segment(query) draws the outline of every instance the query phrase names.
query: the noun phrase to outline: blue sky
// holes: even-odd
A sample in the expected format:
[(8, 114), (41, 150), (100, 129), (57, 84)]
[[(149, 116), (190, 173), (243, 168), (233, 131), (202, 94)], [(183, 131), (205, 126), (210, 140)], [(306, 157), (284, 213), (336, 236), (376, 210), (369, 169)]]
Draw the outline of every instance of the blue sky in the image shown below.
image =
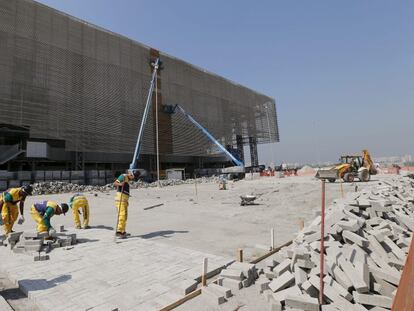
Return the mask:
[(374, 156), (414, 154), (413, 136), (414, 130), (414, 1), (361, 0), (337, 1), (328, 0), (276, 1), (220, 1), (216, 0), (202, 1), (177, 0), (173, 1), (126, 0), (39, 0), (45, 4), (178, 57), (275, 98), (277, 105), (281, 143), (259, 146), (259, 157), (262, 162), (303, 162), (334, 161), (343, 153), (359, 152), (364, 148), (368, 148)]

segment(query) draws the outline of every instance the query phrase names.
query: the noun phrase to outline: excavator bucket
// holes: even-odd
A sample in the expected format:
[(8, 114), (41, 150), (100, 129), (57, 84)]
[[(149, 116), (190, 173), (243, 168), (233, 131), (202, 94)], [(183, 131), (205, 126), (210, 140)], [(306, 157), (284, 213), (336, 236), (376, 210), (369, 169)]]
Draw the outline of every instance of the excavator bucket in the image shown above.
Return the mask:
[(328, 180), (333, 179), (331, 180), (340, 178), (339, 177), (338, 175), (338, 171), (336, 168), (333, 168), (329, 169), (319, 169), (316, 174), (315, 177), (319, 179), (324, 179)]

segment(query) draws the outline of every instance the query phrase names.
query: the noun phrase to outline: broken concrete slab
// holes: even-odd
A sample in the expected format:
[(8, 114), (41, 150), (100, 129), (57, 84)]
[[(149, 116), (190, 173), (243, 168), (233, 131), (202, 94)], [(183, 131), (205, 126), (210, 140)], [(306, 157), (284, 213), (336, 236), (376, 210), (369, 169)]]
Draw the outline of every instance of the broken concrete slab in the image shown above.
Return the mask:
[(377, 306), (387, 308), (391, 308), (392, 304), (392, 299), (389, 297), (384, 296), (380, 295), (368, 294), (361, 294), (357, 292), (353, 292), (353, 296), (356, 302), (360, 303), (361, 304), (372, 306)]
[(292, 308), (296, 308), (300, 310), (313, 311), (319, 311), (319, 303), (317, 298), (314, 298), (303, 295), (288, 295), (285, 301), (285, 305)]

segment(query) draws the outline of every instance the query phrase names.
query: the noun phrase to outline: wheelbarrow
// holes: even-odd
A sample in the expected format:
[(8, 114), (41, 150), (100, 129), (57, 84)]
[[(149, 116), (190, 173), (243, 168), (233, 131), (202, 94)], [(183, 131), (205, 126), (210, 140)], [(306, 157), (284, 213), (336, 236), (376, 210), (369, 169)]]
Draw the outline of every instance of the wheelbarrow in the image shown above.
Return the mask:
[(253, 202), (255, 201), (257, 197), (253, 195), (242, 195), (244, 196), (240, 196), (241, 200), (241, 201), (240, 205), (243, 206), (248, 205), (252, 205), (256, 204)]

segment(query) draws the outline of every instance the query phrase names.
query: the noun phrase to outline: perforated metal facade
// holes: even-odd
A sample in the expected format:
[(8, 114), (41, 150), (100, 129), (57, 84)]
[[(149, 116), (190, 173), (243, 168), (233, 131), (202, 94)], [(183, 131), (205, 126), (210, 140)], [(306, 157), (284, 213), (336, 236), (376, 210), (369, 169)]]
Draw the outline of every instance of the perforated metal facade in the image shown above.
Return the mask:
[[(31, 0), (0, 0), (0, 110), (2, 122), (30, 127), (30, 138), (64, 140), (66, 151), (114, 153), (132, 153), (145, 104), (151, 71), (149, 64), (151, 49), (139, 43), (82, 21)], [(273, 99), (180, 60), (160, 52), (160, 56), (164, 63), (159, 82), (159, 104), (180, 104), (226, 146), (235, 146), (242, 141), (236, 135), (241, 135), (244, 144), (249, 144), (249, 137), (254, 137), (258, 143), (279, 141), (275, 103)], [(205, 156), (216, 152), (208, 140), (181, 115), (160, 116), (160, 140), (164, 142), (161, 147), (161, 154)], [(145, 128), (143, 154), (155, 154), (153, 112)]]

